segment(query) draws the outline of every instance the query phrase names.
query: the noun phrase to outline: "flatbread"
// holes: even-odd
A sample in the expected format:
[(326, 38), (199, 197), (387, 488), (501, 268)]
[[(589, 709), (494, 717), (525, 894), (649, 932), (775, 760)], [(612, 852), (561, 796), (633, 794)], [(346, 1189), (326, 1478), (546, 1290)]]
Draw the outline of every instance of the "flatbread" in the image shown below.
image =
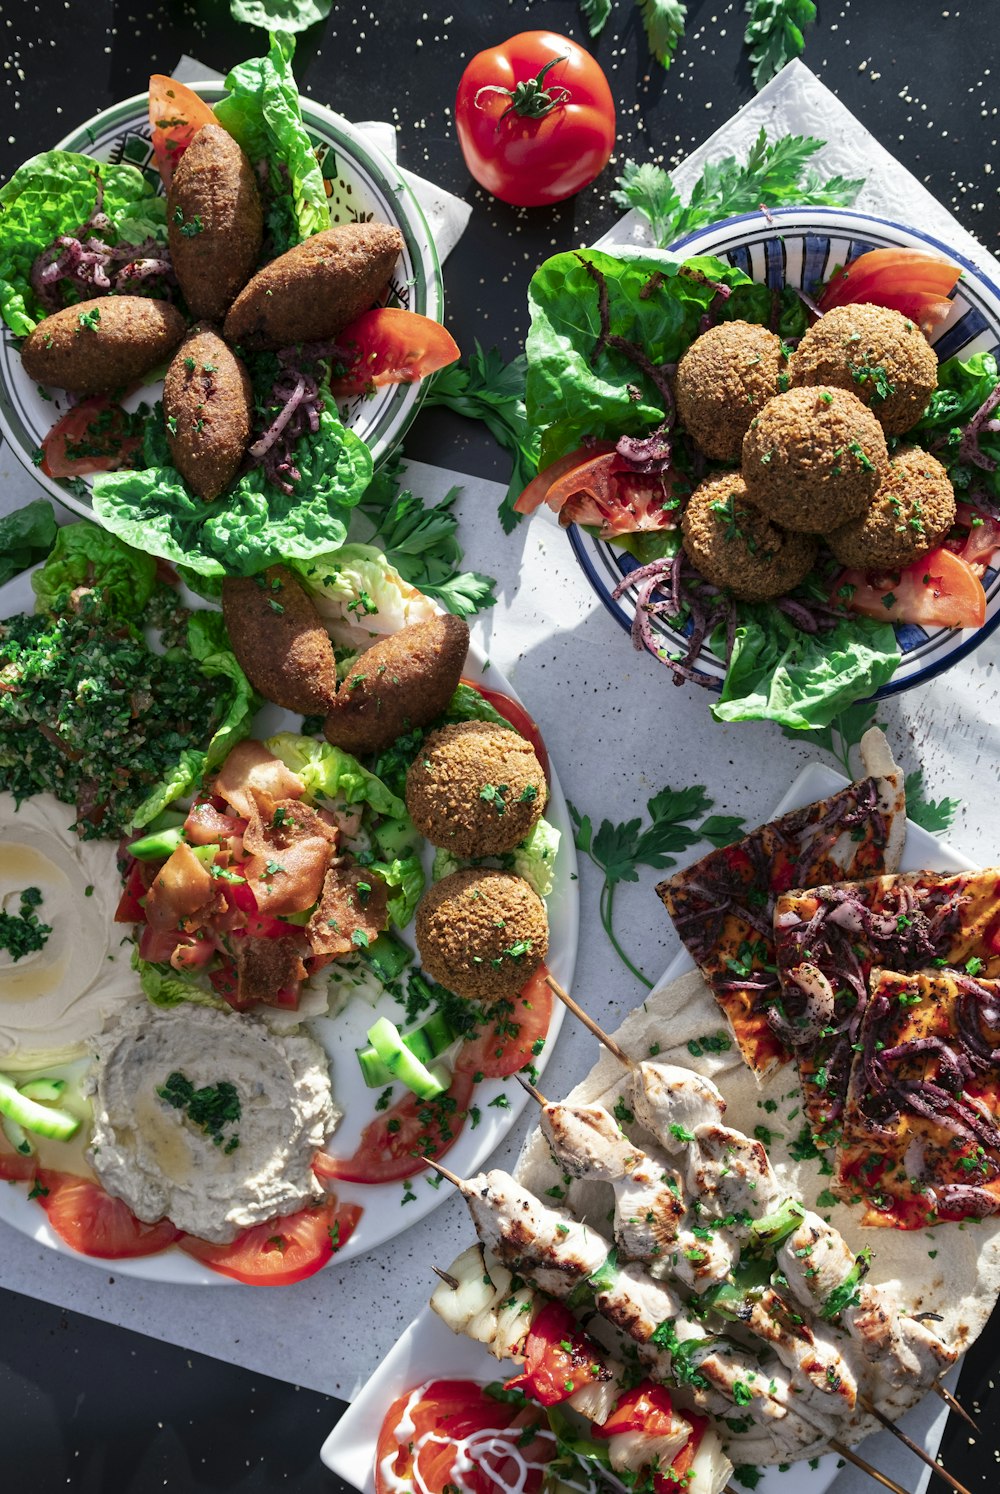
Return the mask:
[[(876, 966), (908, 974), (937, 964), (970, 969), (983, 978), (1000, 977), (1000, 868), (945, 874), (919, 872), (789, 892), (779, 898), (775, 910), (776, 960), (786, 1022), (801, 1038), (795, 1046), (804, 1104), (818, 1145), (836, 1146), (871, 973)], [(804, 963), (816, 970), (833, 992), (832, 1010), (817, 1019), (808, 1015), (800, 972)], [(817, 918), (828, 909), (834, 916)]]
[(760, 1077), (791, 1060), (794, 1048), (774, 1006), (781, 992), (776, 972), (772, 922), (776, 898), (791, 888), (812, 888), (831, 882), (897, 870), (905, 835), (905, 795), (902, 778), (881, 731), (873, 727), (862, 737), (861, 750), (866, 776), (838, 793), (765, 824), (734, 845), (716, 850), (656, 887), (686, 947), (708, 981), (750, 1068)]
[[(613, 1034), (624, 1050), (635, 1058), (682, 1064), (714, 1080), (728, 1102), (725, 1123), (765, 1142), (775, 1172), (783, 1185), (840, 1230), (854, 1252), (869, 1246), (873, 1256), (869, 1281), (887, 1289), (903, 1313), (938, 1315), (933, 1328), (956, 1352), (963, 1352), (983, 1330), (995, 1303), (1000, 1275), (1000, 1222), (994, 1217), (974, 1226), (943, 1225), (930, 1232), (869, 1229), (859, 1222), (857, 1209), (837, 1201), (831, 1192), (832, 1162), (812, 1145), (802, 1112), (797, 1082), (784, 1070), (776, 1070), (759, 1084), (722, 1026), (718, 1007), (699, 972), (692, 972), (654, 991)], [(516, 1168), (516, 1178), (540, 1197), (555, 1188), (577, 1215), (607, 1232), (607, 1216), (615, 1201), (609, 1184), (566, 1180), (537, 1128), (527, 1138)], [(600, 1048), (590, 1073), (566, 1098), (569, 1103), (600, 1103), (612, 1109), (626, 1097), (622, 1067), (612, 1055)], [(657, 1144), (642, 1128), (625, 1120), (625, 1129), (639, 1146), (654, 1152)], [(864, 1422), (846, 1429), (852, 1442), (864, 1434)], [(720, 1037), (731, 1046), (712, 1052)]]
[[(848, 1202), (864, 1204), (863, 1222), (869, 1226), (920, 1229), (944, 1220), (976, 1219), (1000, 1211), (1000, 1134), (996, 1127), (1000, 1097), (1000, 1063), (992, 1057), (1000, 1048), (1000, 982), (975, 980), (944, 970), (905, 974), (874, 970), (853, 1064), (837, 1157), (837, 1190)], [(938, 1118), (926, 1114), (930, 1098)]]

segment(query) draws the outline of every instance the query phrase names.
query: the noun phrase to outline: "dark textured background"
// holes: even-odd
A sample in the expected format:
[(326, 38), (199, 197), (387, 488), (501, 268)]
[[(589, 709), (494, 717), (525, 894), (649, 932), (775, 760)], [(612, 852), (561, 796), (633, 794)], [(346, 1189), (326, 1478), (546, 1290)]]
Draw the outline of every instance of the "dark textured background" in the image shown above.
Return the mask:
[[(0, 1290), (0, 1489), (6, 1494), (142, 1494), (161, 1488), (181, 1494), (253, 1494), (274, 1489), (335, 1494), (346, 1488), (323, 1469), (316, 1455), (341, 1403)], [(477, 51), (521, 29), (547, 27), (585, 40), (575, 0), (449, 0), (387, 0), (382, 4), (336, 3), (329, 19), (300, 39), (295, 71), (305, 92), (353, 119), (388, 118), (398, 127), (399, 161), (473, 202), (473, 219), (446, 268), (447, 320), (460, 345), (497, 343), (507, 355), (517, 351), (526, 326), (525, 287), (532, 269), (547, 253), (592, 241), (621, 215), (608, 196), (614, 168), (576, 199), (553, 210), (518, 211), (484, 197), (469, 179), (453, 136), (451, 106), (463, 63)], [(819, 21), (808, 33), (805, 61), (891, 151), (995, 253), (1000, 253), (1000, 201), (997, 194), (1000, 61), (998, 0), (819, 0)], [(150, 5), (149, 0), (7, 0), (0, 8), (5, 59), (0, 96), (0, 177), (103, 106), (145, 89), (150, 71), (168, 72), (184, 51), (221, 70), (262, 49), (263, 34), (231, 22), (226, 0)], [(678, 161), (754, 94), (742, 43), (743, 0), (689, 0), (687, 35), (668, 74), (651, 61), (631, 0), (615, 0), (611, 21), (593, 49), (606, 70), (619, 110), (617, 159)], [(953, 1417), (943, 1447), (946, 1463), (978, 1493), (1000, 1487), (993, 1382), (1000, 1364), (1000, 1346), (991, 1325), (965, 1365), (960, 1393), (985, 1428), (976, 1445)], [(484, 431), (437, 410), (422, 413), (406, 443), (409, 456), (506, 481), (505, 459)], [(330, 1340), (330, 1356), (350, 1355), (350, 1345)]]

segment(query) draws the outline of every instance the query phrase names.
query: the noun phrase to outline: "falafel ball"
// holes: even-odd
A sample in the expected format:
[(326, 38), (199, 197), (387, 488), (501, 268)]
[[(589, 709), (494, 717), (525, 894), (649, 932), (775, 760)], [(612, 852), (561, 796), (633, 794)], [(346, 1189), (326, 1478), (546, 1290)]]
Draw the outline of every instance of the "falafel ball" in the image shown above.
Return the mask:
[(168, 442), (174, 464), (194, 492), (207, 503), (214, 500), (230, 485), (239, 470), (251, 436), (253, 413), (253, 392), (245, 366), (211, 326), (200, 322), (187, 336), (170, 363), (164, 379), (163, 406)]
[(327, 712), (335, 698), (337, 687), (336, 664), (331, 641), (308, 594), (292, 571), (280, 564), (269, 567), (264, 573), (248, 577), (225, 577), (222, 583), (222, 612), (234, 654), (254, 688), (267, 699), (292, 711), (308, 714)]
[(935, 352), (918, 326), (895, 309), (861, 303), (832, 308), (805, 333), (790, 361), (793, 387), (814, 386), (839, 387), (853, 392), (875, 414), (887, 435), (909, 431), (921, 416), (938, 384), (938, 362)]
[(168, 302), (141, 296), (113, 295), (78, 302), (44, 318), (25, 339), (20, 349), (23, 370), (30, 379), (84, 396), (128, 387), (170, 356), (183, 337), (187, 326), (181, 312)]
[(879, 485), (888, 472), (888, 452), (882, 426), (856, 395), (841, 388), (797, 387), (774, 397), (752, 421), (742, 444), (743, 472), (749, 502), (781, 527), (798, 532), (827, 534), (863, 513), (870, 506)]
[(324, 725), (324, 734), (331, 743), (355, 754), (381, 751), (406, 731), (429, 724), (444, 713), (459, 683), (469, 644), (469, 629), (464, 620), (448, 612), (418, 624), (409, 625), (373, 645), (357, 659), (339, 688)]
[(492, 722), (470, 721), (445, 726), (430, 734), (407, 772), (406, 806), (418, 830), (432, 843), (463, 857), (497, 856), (511, 850), (527, 836), (542, 814), (548, 797), (544, 774), (532, 744), (517, 732)]
[(426, 890), (416, 910), (415, 937), (422, 967), (439, 983), (460, 996), (488, 1003), (516, 996), (546, 956), (548, 949), (548, 921), (544, 903), (523, 878), (503, 871), (472, 868), (453, 873)]
[(873, 504), (862, 516), (835, 530), (827, 539), (830, 549), (842, 565), (867, 571), (900, 569), (930, 550), (947, 535), (956, 519), (956, 505), (953, 487), (946, 470), (936, 458), (920, 447), (899, 448), (890, 459), (890, 472), (877, 491)]
[(681, 358), (677, 368), (675, 390), (678, 412), (689, 433), (705, 455), (716, 460), (736, 462), (740, 459), (743, 438), (754, 415), (782, 388), (781, 378), (787, 367), (781, 338), (760, 325), (737, 320), (714, 325), (695, 340)]
[(783, 595), (804, 579), (815, 562), (819, 542), (812, 535), (788, 532), (778, 527), (747, 501), (745, 483), (738, 473), (717, 473), (705, 479), (692, 494), (682, 519), (683, 544), (686, 553), (702, 577), (739, 599), (758, 603)]

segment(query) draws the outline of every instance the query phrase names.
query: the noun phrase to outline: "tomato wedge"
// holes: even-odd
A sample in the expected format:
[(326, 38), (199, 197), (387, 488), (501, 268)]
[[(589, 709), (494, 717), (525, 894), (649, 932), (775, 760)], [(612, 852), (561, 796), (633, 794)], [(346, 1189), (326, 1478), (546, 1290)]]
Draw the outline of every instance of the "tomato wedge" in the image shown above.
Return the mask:
[[(520, 1389), (530, 1399), (544, 1406), (559, 1405), (583, 1387), (608, 1379), (608, 1372), (600, 1361), (595, 1359), (595, 1347), (565, 1306), (556, 1300), (547, 1303), (532, 1322), (526, 1339), (523, 1371), (505, 1383), (508, 1389)], [(595, 1435), (612, 1435), (599, 1430)]]
[(456, 1070), (449, 1091), (432, 1101), (423, 1101), (410, 1094), (365, 1126), (357, 1151), (351, 1157), (342, 1159), (319, 1151), (314, 1159), (313, 1166), (318, 1177), (369, 1184), (402, 1181), (423, 1171), (425, 1154), (440, 1160), (456, 1141), (464, 1125), (473, 1088), (472, 1071), (462, 1068)]
[(0, 1151), (0, 1180), (11, 1181), (30, 1181), (34, 1179), (37, 1171), (37, 1156), (33, 1154), (23, 1154), (3, 1147)]
[(541, 470), (525, 489), (514, 504), (515, 511), (527, 515), (531, 514), (546, 501), (550, 490), (560, 479), (582, 465), (588, 458), (606, 454), (614, 450), (616, 446), (611, 442), (596, 442), (589, 446), (577, 449), (557, 459)]
[(673, 492), (674, 479), (669, 469), (661, 475), (646, 475), (636, 472), (610, 443), (594, 443), (556, 461), (537, 476), (516, 501), (515, 508), (521, 513), (532, 513), (543, 501), (558, 514), (561, 526), (573, 523), (596, 527), (602, 540), (620, 535), (676, 528), (679, 521), (680, 502)]
[(44, 438), (40, 471), (55, 479), (97, 472), (114, 471), (126, 465), (142, 444), (142, 436), (133, 432), (135, 422), (121, 406), (105, 394), (84, 400), (67, 411)]
[(947, 548), (938, 547), (900, 572), (885, 576), (870, 576), (855, 570), (845, 570), (834, 583), (834, 595), (840, 595), (845, 585), (855, 588), (847, 606), (852, 610), (883, 621), (912, 623), (928, 627), (953, 628), (978, 628), (985, 622), (987, 601), (981, 581), (966, 561)]
[(396, 1400), (389, 1408), (379, 1433), (374, 1470), (376, 1494), (396, 1494), (401, 1487), (419, 1489), (429, 1494), (505, 1494), (514, 1486), (526, 1494), (539, 1494), (547, 1465), (556, 1457), (556, 1441), (538, 1408), (519, 1407), (494, 1399), (479, 1383), (462, 1380), (432, 1380)]
[(612, 1413), (602, 1425), (593, 1427), (592, 1436), (600, 1441), (621, 1433), (639, 1430), (650, 1436), (668, 1436), (674, 1428), (673, 1406), (669, 1391), (663, 1386), (649, 1380), (644, 1380), (619, 1398)]
[(358, 1205), (340, 1205), (332, 1193), (322, 1204), (249, 1228), (228, 1245), (218, 1245), (184, 1234), (178, 1241), (179, 1248), (215, 1271), (249, 1285), (264, 1286), (290, 1285), (317, 1273), (347, 1242), (364, 1210)]
[(879, 304), (899, 311), (917, 324), (927, 334), (948, 317), (952, 303), (948, 298), (962, 273), (959, 266), (934, 254), (919, 250), (899, 248), (885, 248), (867, 252), (836, 271), (817, 297), (818, 304), (824, 312), (841, 305), (861, 303)]
[(475, 690), (524, 737), (531, 742), (547, 780), (551, 779), (548, 754), (538, 725), (521, 704), (506, 694), (491, 689), (479, 682), (463, 677), (461, 683)]
[(528, 1065), (539, 1053), (547, 1035), (552, 1015), (552, 992), (546, 982), (547, 968), (542, 962), (513, 1001), (499, 1001), (490, 1009), (490, 1023), (475, 1038), (467, 1040), (459, 1051), (455, 1068), (492, 1078), (507, 1077)]
[(946, 541), (947, 548), (952, 549), (980, 577), (992, 563), (994, 557), (1000, 549), (1000, 520), (980, 513), (971, 505), (961, 502), (957, 506), (957, 523), (969, 530), (963, 541)]
[(138, 1220), (123, 1201), (110, 1195), (94, 1181), (80, 1176), (41, 1168), (37, 1173), (38, 1197), (53, 1229), (73, 1249), (84, 1255), (105, 1259), (132, 1258), (158, 1253), (178, 1240), (181, 1232), (167, 1219), (149, 1225)]
[(708, 1419), (689, 1411), (684, 1411), (684, 1419), (690, 1423), (692, 1430), (688, 1441), (675, 1457), (668, 1472), (654, 1474), (654, 1494), (681, 1494), (688, 1486), (689, 1480), (684, 1476), (689, 1473), (708, 1426)]
[(174, 167), (196, 133), (206, 124), (218, 122), (213, 110), (190, 88), (166, 75), (155, 74), (150, 77), (149, 92), (149, 111), (154, 159), (166, 189), (170, 188)]
[(378, 308), (364, 313), (348, 325), (337, 337), (338, 346), (347, 352), (350, 359), (331, 381), (331, 390), (337, 398), (360, 394), (379, 386), (395, 383), (413, 383), (458, 359), (461, 351), (449, 332), (437, 321), (401, 308)]

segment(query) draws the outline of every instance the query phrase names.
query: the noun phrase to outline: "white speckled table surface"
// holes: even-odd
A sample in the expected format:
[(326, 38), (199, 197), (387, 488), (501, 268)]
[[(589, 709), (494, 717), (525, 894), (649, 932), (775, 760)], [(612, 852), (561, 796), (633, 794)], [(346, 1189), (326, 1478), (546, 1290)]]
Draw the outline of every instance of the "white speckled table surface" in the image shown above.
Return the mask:
[[(740, 814), (750, 824), (762, 820), (815, 750), (808, 742), (792, 742), (770, 725), (722, 726), (712, 721), (702, 691), (674, 688), (666, 672), (648, 655), (634, 653), (592, 592), (557, 526), (538, 519), (505, 541), (495, 516), (502, 488), (417, 463), (411, 466), (408, 483), (432, 501), (460, 480), (461, 534), (469, 566), (498, 576), (498, 605), (475, 625), (477, 640), (509, 677), (538, 720), (569, 799), (596, 818), (626, 819), (663, 785), (706, 784), (719, 812)], [(446, 1262), (469, 1237), (468, 1215), (460, 1199), (444, 1197), (438, 1212), (367, 1258), (325, 1272), (295, 1287), (253, 1293), (235, 1288), (184, 1288), (115, 1276), (114, 1267), (67, 1259), (0, 1225), (2, 1285), (302, 1385), (350, 1399), (430, 1293), (432, 1262)], [(1000, 717), (1000, 633), (966, 661), (931, 684), (889, 701), (878, 714), (905, 768), (923, 767), (930, 796), (954, 795), (964, 801), (949, 839), (976, 861), (994, 861), (1000, 834), (996, 724)], [(599, 1021), (613, 1027), (644, 992), (617, 960), (596, 917), (599, 877), (586, 861), (581, 868), (582, 929), (576, 992)], [(654, 978), (678, 949), (674, 932), (653, 892), (651, 871), (617, 893), (619, 934), (634, 961)], [(873, 146), (869, 161), (880, 192), (866, 206), (903, 210), (909, 200), (922, 225), (947, 211)], [(591, 1066), (595, 1043), (578, 1025), (567, 1022), (546, 1076), (546, 1090), (557, 1095), (567, 1089)], [(838, 140), (836, 169), (849, 169), (871, 141), (866, 131), (851, 141), (851, 125), (804, 79), (794, 79), (800, 102)], [(34, 483), (8, 450), (0, 448), (0, 513), (38, 495)], [(750, 108), (786, 126), (802, 127), (791, 102), (759, 98)], [(990, 258), (950, 219), (952, 241), (983, 263)], [(515, 1158), (528, 1119), (524, 1119), (495, 1158), (501, 1165)], [(729, 126), (728, 145), (745, 140), (757, 119), (749, 113)]]

